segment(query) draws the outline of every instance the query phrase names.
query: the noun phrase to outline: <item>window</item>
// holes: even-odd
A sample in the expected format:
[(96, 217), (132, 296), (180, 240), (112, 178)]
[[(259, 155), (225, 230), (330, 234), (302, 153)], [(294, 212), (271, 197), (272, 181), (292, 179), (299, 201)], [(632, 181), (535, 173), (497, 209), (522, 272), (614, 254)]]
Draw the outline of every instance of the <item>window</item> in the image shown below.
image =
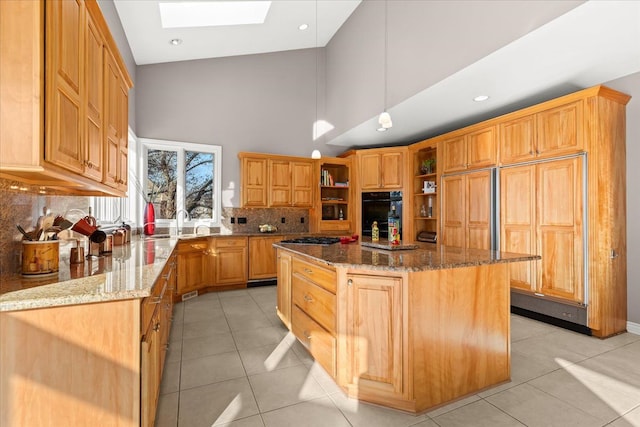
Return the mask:
[(217, 146), (170, 141), (142, 139), (142, 179), (136, 187), (144, 200), (153, 203), (156, 217), (156, 225), (163, 226), (205, 224), (211, 226), (219, 225), (221, 205), (221, 147)]

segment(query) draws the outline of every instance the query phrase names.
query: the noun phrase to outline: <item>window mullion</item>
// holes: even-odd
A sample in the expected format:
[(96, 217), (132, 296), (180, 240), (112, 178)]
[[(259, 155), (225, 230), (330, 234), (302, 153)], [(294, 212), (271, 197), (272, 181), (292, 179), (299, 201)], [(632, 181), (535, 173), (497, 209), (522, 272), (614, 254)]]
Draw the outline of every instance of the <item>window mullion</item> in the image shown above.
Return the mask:
[(185, 165), (185, 150), (181, 148), (177, 150), (177, 176), (176, 207), (176, 227), (178, 223), (178, 215), (185, 215), (184, 211), (186, 211), (185, 190), (185, 178), (186, 174)]

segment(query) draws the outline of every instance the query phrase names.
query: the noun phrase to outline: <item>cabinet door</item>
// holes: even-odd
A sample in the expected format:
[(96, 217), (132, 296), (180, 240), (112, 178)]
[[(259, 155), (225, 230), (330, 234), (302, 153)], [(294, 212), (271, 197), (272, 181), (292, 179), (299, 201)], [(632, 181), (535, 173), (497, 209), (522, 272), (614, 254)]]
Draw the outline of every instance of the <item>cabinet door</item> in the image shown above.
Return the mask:
[(213, 283), (207, 283), (208, 270), (207, 265), (209, 261), (208, 257), (201, 251), (195, 251), (178, 255), (178, 276), (177, 280), (178, 294), (182, 295), (183, 294), (200, 288)]
[(104, 71), (104, 93), (105, 99), (104, 110), (105, 114), (104, 129), (104, 183), (117, 189), (119, 177), (120, 133), (121, 121), (120, 108), (118, 104), (120, 95), (120, 79), (118, 70), (115, 61), (110, 53), (105, 48), (104, 55), (105, 64)]
[(448, 172), (452, 171), (465, 170), (467, 167), (467, 154), (465, 136), (461, 136), (459, 137), (443, 141), (441, 145), (443, 153), (443, 172)]
[(443, 219), (442, 242), (445, 245), (463, 247), (466, 245), (465, 238), (466, 233), (465, 228), (466, 221), (465, 196), (466, 191), (465, 178), (463, 175), (455, 175), (442, 178), (442, 215)]
[(292, 205), (296, 207), (311, 207), (313, 204), (313, 192), (314, 184), (313, 175), (313, 163), (309, 162), (291, 162), (291, 182), (293, 194), (292, 195)]
[(241, 248), (217, 248), (216, 259), (215, 284), (218, 285), (246, 283), (247, 281), (247, 250), (246, 246)]
[(276, 311), (279, 317), (286, 326), (291, 330), (291, 276), (292, 272), (291, 268), (292, 264), (291, 255), (287, 252), (278, 250), (277, 255), (277, 307)]
[(242, 205), (245, 207), (267, 207), (268, 202), (267, 197), (267, 159), (263, 158), (243, 158), (242, 173)]
[(122, 76), (119, 77), (119, 85), (117, 99), (117, 113), (119, 118), (118, 125), (118, 146), (117, 169), (117, 188), (123, 192), (126, 192), (128, 188), (128, 107), (128, 89), (124, 82)]
[(86, 89), (84, 97), (85, 119), (85, 137), (84, 174), (98, 182), (102, 182), (103, 174), (103, 106), (103, 94), (104, 90), (103, 79), (104, 66), (103, 56), (104, 42), (101, 34), (95, 25), (91, 14), (87, 12), (87, 29), (85, 43), (85, 71)]
[(156, 408), (161, 378), (159, 372), (161, 368), (160, 363), (160, 342), (159, 329), (155, 326), (160, 323), (158, 317), (155, 313), (141, 343), (141, 426), (148, 427), (154, 426)]
[(275, 207), (282, 206), (291, 206), (292, 197), (291, 192), (292, 185), (291, 180), (291, 173), (290, 162), (286, 160), (269, 160), (269, 206)]
[(380, 175), (381, 169), (381, 159), (379, 153), (362, 153), (360, 156), (360, 185), (362, 189), (379, 189), (381, 185), (381, 179)]
[(493, 166), (497, 163), (496, 136), (496, 126), (492, 126), (487, 128), (476, 131), (466, 135), (467, 151), (467, 168), (473, 168)]
[(578, 152), (583, 150), (583, 140), (582, 136), (583, 120), (583, 101), (581, 100), (554, 108), (537, 114), (537, 149), (536, 154), (541, 157), (549, 157)]
[(490, 249), (491, 245), (490, 227), (491, 217), (491, 209), (490, 205), (491, 197), (491, 180), (489, 171), (483, 171), (470, 174), (465, 176), (466, 182), (465, 207), (466, 207), (466, 226), (464, 227), (467, 231), (466, 240), (466, 247), (471, 248), (486, 249)]
[[(535, 165), (501, 169), (500, 175), (500, 184), (501, 194), (500, 199), (501, 251), (531, 254), (537, 253), (535, 218), (536, 189)], [(535, 288), (535, 274), (538, 261), (511, 263), (509, 265), (511, 287), (533, 292)]]
[(403, 376), (405, 367), (403, 365), (406, 336), (406, 332), (403, 326), (402, 279), (391, 277), (377, 277), (350, 273), (347, 277), (348, 284), (347, 319), (347, 338), (352, 350), (351, 372), (349, 382), (357, 385), (359, 391), (373, 390), (383, 395), (393, 396), (402, 395), (404, 391)]
[(277, 274), (276, 250), (272, 245), (285, 237), (282, 236), (268, 237), (249, 237), (249, 280), (262, 279), (268, 279), (275, 278)]
[(50, 42), (46, 44), (46, 76), (47, 100), (45, 114), (46, 131), (45, 144), (45, 159), (68, 170), (81, 174), (84, 170), (83, 141), (82, 130), (84, 126), (81, 114), (81, 92), (84, 55), (83, 49), (84, 43), (85, 10), (83, 2), (78, 0), (46, 2), (46, 18), (47, 38)]
[(537, 286), (538, 291), (545, 295), (558, 297), (578, 302), (583, 302), (583, 212), (582, 157), (539, 164), (537, 172), (538, 189), (537, 214), (538, 254), (542, 256)]
[(381, 156), (381, 162), (382, 188), (388, 189), (399, 188), (401, 189), (403, 184), (403, 162), (404, 158), (403, 153), (383, 153)]
[(535, 115), (530, 115), (524, 117), (506, 122), (500, 124), (499, 139), (500, 137), (500, 152), (501, 164), (510, 164), (530, 160), (535, 157)]

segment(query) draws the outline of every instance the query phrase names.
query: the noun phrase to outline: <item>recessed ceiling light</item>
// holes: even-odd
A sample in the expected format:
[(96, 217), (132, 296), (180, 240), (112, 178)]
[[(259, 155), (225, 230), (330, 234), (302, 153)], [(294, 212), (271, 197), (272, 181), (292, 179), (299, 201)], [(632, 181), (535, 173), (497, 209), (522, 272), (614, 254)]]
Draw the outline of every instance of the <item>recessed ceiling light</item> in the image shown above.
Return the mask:
[(182, 43), (182, 39), (176, 38), (172, 39), (171, 39), (169, 43), (172, 45), (176, 46), (181, 44)]
[(187, 1), (185, 2), (163, 2), (159, 3), (162, 26), (164, 28), (176, 28), (256, 24), (263, 24), (270, 7), (272, 1)]
[(308, 24), (302, 24), (298, 27), (299, 29), (299, 30), (303, 31), (309, 28)]
[(480, 95), (473, 98), (474, 101), (479, 102), (485, 101), (489, 99), (489, 96), (487, 95)]

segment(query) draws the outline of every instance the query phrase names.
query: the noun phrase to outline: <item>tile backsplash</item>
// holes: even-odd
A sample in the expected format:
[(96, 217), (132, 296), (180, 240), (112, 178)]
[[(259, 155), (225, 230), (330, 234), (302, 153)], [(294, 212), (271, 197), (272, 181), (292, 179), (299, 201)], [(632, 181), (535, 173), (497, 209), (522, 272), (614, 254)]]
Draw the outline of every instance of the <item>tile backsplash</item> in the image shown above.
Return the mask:
[[(277, 227), (278, 232), (295, 233), (309, 231), (309, 209), (283, 208), (244, 208), (229, 207), (223, 208), (222, 217), (222, 228), (234, 232), (259, 232), (259, 225), (268, 224)], [(246, 223), (240, 223), (242, 218), (246, 218)], [(281, 220), (284, 219), (284, 224)]]
[(87, 212), (90, 201), (88, 197), (69, 196), (57, 195), (53, 196), (39, 194), (39, 187), (17, 186), (11, 181), (0, 179), (0, 235), (0, 280), (5, 276), (20, 272), (21, 262), (21, 243), (22, 237), (15, 225), (20, 225), (28, 231), (33, 229), (45, 206), (54, 215), (63, 215), (71, 209), (77, 209)]

